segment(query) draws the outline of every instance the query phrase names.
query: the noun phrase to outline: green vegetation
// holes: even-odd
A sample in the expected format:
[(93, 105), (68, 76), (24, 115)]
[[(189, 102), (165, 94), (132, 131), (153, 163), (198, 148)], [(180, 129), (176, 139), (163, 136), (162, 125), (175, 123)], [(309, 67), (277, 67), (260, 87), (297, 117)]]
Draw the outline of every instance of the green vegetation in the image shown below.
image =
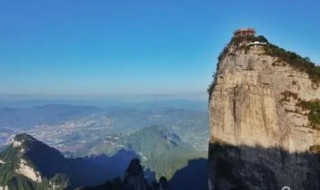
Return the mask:
[(320, 67), (314, 65), (316, 64), (312, 63), (308, 57), (304, 58), (299, 55), (295, 53), (290, 51), (286, 51), (286, 50), (275, 45), (269, 43), (269, 44), (265, 49), (265, 53), (268, 55), (279, 58), (279, 61), (283, 61), (287, 63), (291, 66), (299, 70), (307, 73), (312, 81), (316, 83), (320, 83)]
[(7, 182), (7, 186), (8, 186), (10, 190), (12, 189), (13, 190), (20, 190), (18, 189), (31, 190), (36, 189), (36, 185), (35, 183), (31, 181), (27, 178), (23, 176), (14, 176)]
[(216, 79), (216, 75), (215, 72), (212, 76), (213, 80), (209, 86), (208, 87), (207, 91), (209, 95), (209, 102), (211, 99), (212, 93), (215, 83)]
[(253, 42), (257, 41), (262, 42), (269, 43), (267, 39), (264, 36), (260, 35), (258, 36), (248, 36), (236, 37), (234, 36), (231, 40), (230, 45), (238, 46), (238, 47), (244, 42), (248, 43), (249, 42)]
[[(15, 181), (18, 182), (13, 171), (15, 170), (15, 165), (16, 167), (19, 163), (19, 161), (17, 157), (19, 157), (21, 156), (21, 152), (16, 149), (9, 147), (0, 155), (0, 160), (2, 160), (7, 163), (0, 165), (0, 186), (4, 186), (4, 185), (9, 183), (10, 180), (12, 184)], [(13, 179), (14, 181), (12, 181)]]
[(156, 171), (156, 177), (166, 176), (169, 180), (174, 175), (176, 171), (187, 166), (189, 160), (193, 159), (202, 158), (206, 157), (206, 153), (198, 151), (186, 144), (181, 141), (178, 136), (161, 127), (157, 126), (153, 126), (144, 128), (132, 134), (125, 139), (120, 143), (137, 152), (141, 152), (148, 160), (142, 159), (142, 163), (146, 168), (150, 168), (152, 171)]
[[(0, 159), (6, 163), (0, 165), (0, 186), (8, 186), (10, 190), (21, 190), (19, 189), (28, 190), (45, 190), (50, 189), (53, 183), (60, 186), (62, 188), (55, 188), (61, 190), (69, 184), (69, 180), (66, 175), (62, 174), (57, 174), (50, 178), (42, 175), (42, 183), (37, 183), (22, 175), (16, 173), (15, 171), (19, 166), (22, 159), (27, 161), (28, 165), (34, 169), (38, 170), (35, 163), (29, 158), (32, 157), (32, 153), (34, 153), (32, 149), (38, 150), (39, 146), (36, 145), (40, 143), (37, 140), (25, 134), (21, 134), (16, 136), (15, 140), (18, 141), (23, 142), (18, 149), (11, 145), (6, 148), (0, 155)], [(51, 165), (49, 157), (48, 159), (43, 160), (44, 164), (47, 160)], [(35, 149), (34, 146), (38, 146)], [(50, 155), (49, 153), (45, 156)], [(23, 149), (25, 151), (20, 151)]]
[(260, 35), (258, 36), (252, 36), (232, 37), (231, 41), (229, 43), (222, 51), (219, 55), (218, 58), (219, 63), (229, 52), (229, 48), (232, 46), (234, 46), (239, 49), (247, 49), (247, 46), (242, 44), (245, 42), (246, 43), (258, 41), (261, 42), (269, 43), (268, 41), (264, 36)]
[(109, 155), (110, 151), (109, 152), (110, 147), (114, 153), (115, 150), (115, 153), (122, 149), (135, 152), (140, 154), (141, 158), (141, 162), (145, 169), (149, 169), (156, 172), (156, 177), (166, 176), (170, 180), (176, 172), (181, 169), (188, 165), (188, 161), (193, 159), (204, 158), (208, 155), (205, 151), (200, 151), (194, 148), (190, 145), (181, 141), (179, 136), (160, 126), (151, 126), (143, 128), (128, 135), (120, 136), (116, 139), (106, 139), (106, 140), (114, 143), (100, 144), (97, 142), (88, 147), (82, 154), (86, 152), (98, 154), (105, 153)]
[(320, 129), (320, 100), (315, 100), (311, 101), (300, 101), (297, 105), (303, 108), (304, 109), (310, 110), (308, 114), (308, 118), (311, 125), (314, 129)]
[(228, 53), (229, 46), (226, 46), (220, 53), (218, 57), (218, 62), (222, 61), (222, 60)]
[(247, 51), (247, 46), (241, 44), (244, 42), (253, 42), (255, 41), (264, 42), (268, 44), (268, 46), (265, 46), (265, 53), (268, 55), (279, 58), (279, 61), (283, 61), (287, 63), (293, 67), (301, 71), (308, 73), (309, 76), (312, 81), (316, 83), (320, 83), (320, 67), (315, 65), (308, 57), (303, 57), (293, 52), (289, 51), (288, 51), (273, 44), (269, 43), (269, 42), (264, 36), (260, 35), (261, 36), (249, 36), (237, 37), (233, 37), (230, 42), (223, 50), (220, 54), (218, 58), (219, 63), (229, 52), (228, 53), (229, 49), (230, 46), (234, 46), (238, 48), (239, 49), (245, 48)]
[[(267, 43), (268, 45), (264, 47), (266, 56), (267, 54), (273, 57), (277, 57), (279, 62), (285, 62), (294, 68), (300, 71), (305, 72), (309, 75), (310, 79), (318, 86), (320, 85), (320, 67), (315, 65), (308, 57), (303, 57), (293, 52), (286, 50), (275, 45), (270, 43), (264, 36), (261, 35), (257, 36), (251, 36), (233, 37), (229, 43), (222, 51), (218, 57), (217, 71), (219, 70), (218, 66), (221, 61), (229, 54), (230, 56), (233, 52), (229, 52), (230, 47), (233, 46), (240, 50), (243, 49), (247, 52), (249, 47), (243, 44), (245, 43), (257, 41)], [(212, 83), (209, 86), (207, 90), (209, 94), (209, 100), (211, 99), (211, 95), (216, 77), (213, 77), (214, 79)], [(284, 97), (286, 98), (293, 94)]]

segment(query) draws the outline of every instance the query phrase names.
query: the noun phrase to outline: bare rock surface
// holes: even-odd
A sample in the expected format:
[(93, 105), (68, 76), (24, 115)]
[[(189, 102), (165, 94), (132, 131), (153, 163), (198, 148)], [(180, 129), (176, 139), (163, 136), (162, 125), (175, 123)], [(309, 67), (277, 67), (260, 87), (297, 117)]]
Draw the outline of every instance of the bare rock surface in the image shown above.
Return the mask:
[[(246, 49), (235, 47), (229, 44), (228, 51), (220, 60), (217, 67), (216, 76), (210, 96), (209, 107), (211, 138), (209, 152), (209, 161), (210, 189), (229, 189), (237, 187), (243, 189), (280, 189), (284, 186), (288, 186), (292, 189), (320, 189), (320, 182), (319, 177), (320, 169), (319, 165), (320, 157), (310, 152), (310, 147), (320, 145), (320, 130), (311, 127), (308, 118), (308, 112), (297, 105), (300, 100), (309, 101), (320, 99), (320, 88), (310, 79), (308, 74), (298, 70), (289, 64), (277, 58), (264, 53), (265, 46), (253, 46)], [(221, 168), (222, 164), (226, 168)]]

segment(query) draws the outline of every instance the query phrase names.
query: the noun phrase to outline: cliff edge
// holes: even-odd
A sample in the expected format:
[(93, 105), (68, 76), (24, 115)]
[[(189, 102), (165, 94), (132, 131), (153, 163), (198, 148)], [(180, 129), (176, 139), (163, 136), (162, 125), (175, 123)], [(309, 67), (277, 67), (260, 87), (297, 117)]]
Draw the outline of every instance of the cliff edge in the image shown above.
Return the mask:
[(213, 82), (208, 89), (210, 99), (209, 107), (211, 138), (209, 145), (209, 189), (280, 189), (285, 186), (295, 189), (320, 189), (320, 87), (320, 68), (315, 66), (308, 58), (304, 58), (292, 52), (287, 51), (272, 44), (264, 36), (256, 36), (255, 32), (243, 32), (238, 30), (219, 56), (219, 60)]

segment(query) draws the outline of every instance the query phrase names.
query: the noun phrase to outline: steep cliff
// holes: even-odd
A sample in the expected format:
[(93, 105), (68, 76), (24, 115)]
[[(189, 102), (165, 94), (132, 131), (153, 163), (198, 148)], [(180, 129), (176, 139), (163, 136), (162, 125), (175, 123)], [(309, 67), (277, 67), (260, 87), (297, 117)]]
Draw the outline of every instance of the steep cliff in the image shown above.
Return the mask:
[(320, 76), (320, 69), (310, 62), (309, 58), (303, 58), (293, 52), (289, 52), (270, 43), (262, 36), (250, 36), (234, 37), (220, 55), (213, 83), (208, 89), (210, 98), (209, 106), (211, 137), (209, 147), (209, 183), (210, 189), (281, 189), (284, 185), (293, 189), (320, 189), (320, 158), (319, 154), (320, 140), (320, 90), (319, 86)]

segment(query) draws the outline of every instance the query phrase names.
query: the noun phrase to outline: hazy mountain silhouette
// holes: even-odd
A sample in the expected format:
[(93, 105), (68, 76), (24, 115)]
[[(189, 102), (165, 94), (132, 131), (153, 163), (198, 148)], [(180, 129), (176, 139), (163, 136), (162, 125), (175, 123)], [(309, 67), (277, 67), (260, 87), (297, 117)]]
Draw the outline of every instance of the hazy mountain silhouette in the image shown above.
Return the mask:
[(11, 107), (0, 107), (0, 127), (21, 128), (29, 128), (37, 125), (48, 124), (58, 124), (70, 120), (83, 117), (91, 114), (101, 112), (101, 108), (90, 106), (81, 106), (58, 104), (49, 104), (51, 105), (46, 105), (33, 107), (29, 108)]

